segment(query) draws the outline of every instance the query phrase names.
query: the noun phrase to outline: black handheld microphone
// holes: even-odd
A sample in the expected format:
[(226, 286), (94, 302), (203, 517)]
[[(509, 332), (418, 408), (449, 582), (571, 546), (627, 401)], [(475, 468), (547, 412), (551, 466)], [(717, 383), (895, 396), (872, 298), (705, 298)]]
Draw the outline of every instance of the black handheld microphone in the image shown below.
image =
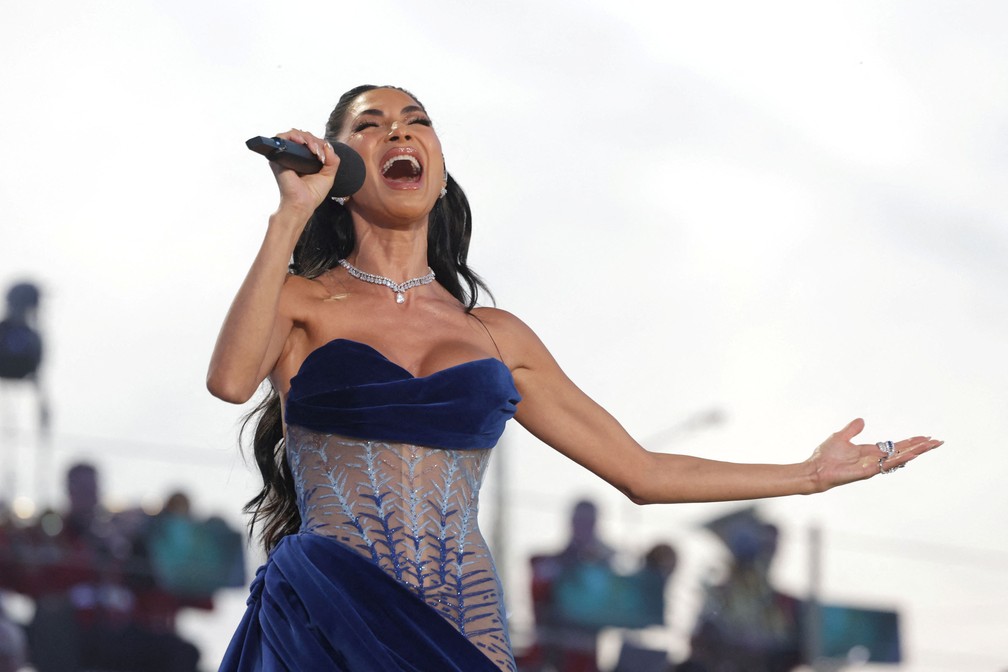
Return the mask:
[[(275, 137), (258, 136), (250, 139), (245, 143), (247, 147), (286, 168), (291, 169), (301, 174), (314, 174), (321, 170), (323, 163), (304, 145)], [(331, 144), (340, 161), (332, 188), (329, 193), (329, 197), (347, 197), (359, 190), (365, 180), (366, 170), (362, 157), (353, 149), (344, 143), (335, 142)]]

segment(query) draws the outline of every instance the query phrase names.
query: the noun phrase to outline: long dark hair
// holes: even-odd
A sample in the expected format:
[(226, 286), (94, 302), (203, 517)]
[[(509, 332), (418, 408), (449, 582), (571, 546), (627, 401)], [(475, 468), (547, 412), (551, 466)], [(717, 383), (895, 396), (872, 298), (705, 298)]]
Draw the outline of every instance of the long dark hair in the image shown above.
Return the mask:
[[(286, 459), (279, 393), (268, 383), (266, 397), (243, 419), (242, 435), (253, 426), (253, 454), (263, 479), (263, 489), (244, 506), (244, 511), (251, 514), (249, 530), (252, 535), (257, 524), (261, 526), (259, 536), (266, 550), (271, 550), (283, 536), (297, 532), (301, 524), (291, 470)], [(447, 195), (438, 200), (429, 216), (427, 243), (428, 264), (435, 273), (439, 283), (470, 311), (476, 306), (480, 289), (490, 294), (485, 284), (466, 264), (471, 233), (471, 210), (464, 192), (452, 176), (447, 174)], [(347, 257), (355, 247), (355, 235), (350, 214), (345, 208), (327, 198), (318, 207), (308, 222), (294, 249), (290, 273), (313, 279), (337, 265), (339, 259)], [(326, 125), (325, 138), (334, 143), (341, 133), (348, 108), (359, 95), (376, 88), (395, 88), (411, 96), (418, 105), (423, 106), (412, 93), (400, 88), (363, 85), (352, 89), (341, 96)]]

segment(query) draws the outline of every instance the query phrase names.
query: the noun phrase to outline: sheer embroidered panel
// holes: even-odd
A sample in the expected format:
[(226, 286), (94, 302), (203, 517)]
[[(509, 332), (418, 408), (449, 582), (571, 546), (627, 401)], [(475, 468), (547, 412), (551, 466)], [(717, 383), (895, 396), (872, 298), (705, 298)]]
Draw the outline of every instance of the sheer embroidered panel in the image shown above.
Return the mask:
[(444, 450), (399, 443), (359, 440), (314, 432), (288, 425), (287, 452), (296, 486), (303, 531), (331, 537), (364, 556), (439, 612), (503, 670), (514, 670), (503, 609), (502, 591), (489, 550), (477, 524), (479, 490), (490, 456), (490, 450)]

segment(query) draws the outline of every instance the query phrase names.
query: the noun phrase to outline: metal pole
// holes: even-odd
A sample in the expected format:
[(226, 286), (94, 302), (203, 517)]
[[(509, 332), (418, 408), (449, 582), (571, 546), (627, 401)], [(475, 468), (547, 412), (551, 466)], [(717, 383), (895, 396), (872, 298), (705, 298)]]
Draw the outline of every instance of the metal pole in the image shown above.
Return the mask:
[(822, 656), (822, 622), (820, 604), (822, 585), (822, 533), (821, 528), (813, 524), (809, 531), (809, 586), (808, 607), (805, 625), (805, 646), (810, 666), (817, 672), (821, 672), (826, 669)]
[(11, 420), (11, 406), (9, 398), (10, 387), (5, 381), (0, 380), (0, 445), (0, 450), (4, 453), (2, 462), (4, 466), (0, 488), (0, 504), (12, 505), (16, 496), (18, 451), (14, 424)]
[(34, 466), (35, 470), (35, 500), (40, 509), (55, 503), (52, 500), (53, 493), (49, 487), (53, 474), (51, 430), (50, 421), (50, 410), (47, 396), (40, 382), (37, 377), (34, 381), (34, 387), (38, 408), (38, 424), (36, 441)]

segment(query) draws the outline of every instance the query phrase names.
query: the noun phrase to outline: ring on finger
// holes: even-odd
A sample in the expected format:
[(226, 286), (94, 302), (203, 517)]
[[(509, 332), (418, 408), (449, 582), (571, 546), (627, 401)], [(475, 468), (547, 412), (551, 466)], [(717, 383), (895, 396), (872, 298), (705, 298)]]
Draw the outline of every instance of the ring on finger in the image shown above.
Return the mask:
[(885, 453), (885, 459), (892, 457), (895, 449), (894, 443), (888, 440), (886, 441), (878, 442), (876, 445), (881, 451)]
[(887, 458), (880, 458), (878, 462), (879, 470), (879, 474), (891, 474), (899, 469), (903, 468), (905, 466), (905, 462), (894, 467), (887, 469), (883, 466)]

